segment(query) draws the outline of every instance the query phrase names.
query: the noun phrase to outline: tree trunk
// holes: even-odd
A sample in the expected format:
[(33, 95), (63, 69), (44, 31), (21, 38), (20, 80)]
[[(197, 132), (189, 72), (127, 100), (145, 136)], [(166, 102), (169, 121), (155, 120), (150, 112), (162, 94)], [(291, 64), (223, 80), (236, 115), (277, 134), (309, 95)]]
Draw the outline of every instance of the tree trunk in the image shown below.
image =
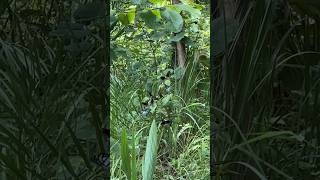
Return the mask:
[[(180, 41), (176, 42), (174, 46), (175, 46), (174, 51), (174, 63), (175, 67), (185, 67), (186, 61), (186, 55), (185, 44)], [(173, 0), (172, 3), (173, 4), (177, 4), (181, 3), (180, 0)]]
[(186, 58), (185, 45), (185, 44), (179, 41), (180, 42), (177, 42), (175, 46), (176, 46), (175, 51), (175, 61), (176, 59), (175, 65), (181, 67), (185, 67)]

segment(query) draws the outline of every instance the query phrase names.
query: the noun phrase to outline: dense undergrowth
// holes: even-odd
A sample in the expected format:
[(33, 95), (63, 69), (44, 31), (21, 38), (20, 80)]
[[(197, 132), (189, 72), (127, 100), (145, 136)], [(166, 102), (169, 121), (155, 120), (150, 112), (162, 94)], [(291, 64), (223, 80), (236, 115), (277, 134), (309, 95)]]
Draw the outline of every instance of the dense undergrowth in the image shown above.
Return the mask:
[[(154, 3), (123, 3), (115, 2), (113, 12), (119, 21), (114, 27), (111, 37), (116, 37), (112, 43), (111, 92), (111, 128), (118, 136), (112, 137), (111, 150), (111, 173), (112, 179), (150, 179), (151, 176), (155, 179), (209, 179), (209, 76), (208, 65), (209, 45), (209, 18), (206, 4), (190, 4), (186, 3), (174, 5), (166, 1), (154, 1)], [(187, 50), (186, 57), (187, 64), (186, 68), (174, 66), (172, 55), (175, 51), (172, 45), (181, 40), (185, 41)], [(177, 14), (179, 6), (183, 11), (184, 15)], [(155, 149), (154, 153), (148, 153), (148, 148)], [(171, 29), (176, 26), (180, 32), (175, 34), (176, 29)], [(158, 131), (151, 134), (152, 127)], [(150, 167), (148, 171), (143, 167)], [(125, 138), (120, 136), (126, 134)]]

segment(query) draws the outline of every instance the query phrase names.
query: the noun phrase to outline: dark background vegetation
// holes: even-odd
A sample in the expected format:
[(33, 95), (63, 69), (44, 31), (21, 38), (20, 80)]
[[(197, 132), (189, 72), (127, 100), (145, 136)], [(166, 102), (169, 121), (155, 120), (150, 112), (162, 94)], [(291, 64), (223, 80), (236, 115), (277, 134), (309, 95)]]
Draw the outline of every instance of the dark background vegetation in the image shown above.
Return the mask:
[(211, 131), (215, 137), (211, 150), (211, 162), (215, 165), (212, 172), (215, 179), (270, 179), (274, 180), (281, 179), (319, 179), (320, 174), (319, 167), (319, 119), (320, 115), (319, 98), (320, 87), (319, 82), (319, 43), (320, 33), (319, 28), (320, 2), (315, 0), (285, 0), (273, 1), (269, 0), (243, 1), (224, 0), (218, 2), (215, 16), (211, 24), (214, 32), (210, 35), (213, 39), (212, 68), (211, 98), (212, 102), (212, 120)]
[(107, 127), (108, 108), (107, 99), (108, 50), (108, 29), (107, 6), (105, 2), (99, 1), (92, 2), (88, 1), (38, 0), (0, 0), (0, 7), (0, 140), (0, 176), (0, 180), (26, 179), (105, 179), (107, 163), (102, 155), (107, 152), (108, 147), (104, 138), (102, 128)]

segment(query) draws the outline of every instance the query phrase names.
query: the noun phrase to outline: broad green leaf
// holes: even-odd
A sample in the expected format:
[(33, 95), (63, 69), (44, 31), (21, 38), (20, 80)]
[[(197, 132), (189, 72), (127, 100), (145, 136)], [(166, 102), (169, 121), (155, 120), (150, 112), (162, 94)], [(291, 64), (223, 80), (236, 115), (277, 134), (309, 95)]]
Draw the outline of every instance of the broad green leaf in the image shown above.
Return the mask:
[(151, 12), (155, 15), (157, 15), (155, 16), (159, 19), (161, 19), (161, 14), (160, 10), (155, 9), (154, 11), (152, 8)]
[(152, 28), (156, 28), (157, 22), (157, 16), (150, 10), (145, 10), (141, 12), (140, 15), (141, 19), (145, 22), (148, 27)]
[(174, 35), (174, 36), (169, 40), (173, 42), (178, 42), (183, 38), (184, 38), (185, 33), (184, 32), (180, 32), (180, 33)]
[(153, 120), (149, 133), (148, 139), (147, 142), (146, 151), (144, 156), (144, 160), (142, 168), (142, 174), (143, 180), (152, 180), (155, 167), (156, 159), (157, 155), (158, 143), (157, 132), (157, 128), (155, 120)]
[(201, 11), (190, 6), (191, 5), (183, 4), (177, 4), (176, 6), (180, 8), (182, 11), (186, 11), (187, 12), (191, 15), (191, 19), (198, 19), (201, 15)]
[(171, 31), (176, 32), (180, 32), (182, 30), (183, 24), (183, 19), (181, 15), (176, 11), (169, 7), (166, 7), (164, 11), (161, 12), (163, 17), (169, 22), (169, 27)]
[(182, 3), (190, 6), (196, 9), (201, 10), (204, 8), (204, 5), (201, 5), (196, 3), (192, 0), (180, 0)]
[(136, 21), (135, 20), (136, 13), (135, 9), (131, 9), (128, 13), (127, 15), (128, 17), (128, 22), (132, 24)]
[(127, 134), (125, 129), (122, 130), (121, 139), (121, 152), (122, 166), (123, 170), (125, 173), (128, 179), (131, 179), (131, 164), (129, 148), (127, 137)]
[(118, 16), (118, 18), (123, 25), (128, 25), (129, 23), (129, 19), (127, 14), (125, 13), (119, 13)]

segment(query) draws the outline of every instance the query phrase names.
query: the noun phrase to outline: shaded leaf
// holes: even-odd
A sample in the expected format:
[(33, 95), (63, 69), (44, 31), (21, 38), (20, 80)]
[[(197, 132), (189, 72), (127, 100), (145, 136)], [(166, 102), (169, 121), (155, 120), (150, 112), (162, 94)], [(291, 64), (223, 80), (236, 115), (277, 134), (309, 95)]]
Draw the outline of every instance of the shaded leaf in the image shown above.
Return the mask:
[[(236, 20), (230, 19), (225, 22), (223, 16), (220, 16), (220, 17), (214, 20), (212, 26), (215, 27), (221, 27), (219, 28), (213, 28), (212, 37), (213, 35), (213, 56), (215, 56), (219, 55), (225, 51), (225, 46), (232, 42), (233, 39), (236, 33), (238, 28), (238, 24)], [(226, 35), (225, 32), (225, 24), (226, 22)], [(225, 39), (227, 39), (227, 42), (225, 42)]]
[(157, 22), (157, 17), (152, 11), (148, 10), (145, 10), (141, 12), (140, 15), (141, 19), (145, 22), (148, 27), (152, 28), (156, 28)]
[(192, 19), (198, 19), (201, 15), (201, 11), (190, 6), (191, 5), (183, 4), (179, 4), (175, 6), (179, 7), (182, 11), (185, 11), (189, 13)]
[(173, 32), (180, 32), (182, 30), (183, 24), (183, 19), (181, 15), (176, 11), (168, 7), (163, 11), (161, 12), (162, 16), (169, 22), (169, 24), (168, 28)]
[(174, 35), (170, 40), (170, 41), (174, 42), (178, 42), (182, 39), (184, 38), (184, 34), (186, 34), (184, 32), (180, 32), (180, 33)]

